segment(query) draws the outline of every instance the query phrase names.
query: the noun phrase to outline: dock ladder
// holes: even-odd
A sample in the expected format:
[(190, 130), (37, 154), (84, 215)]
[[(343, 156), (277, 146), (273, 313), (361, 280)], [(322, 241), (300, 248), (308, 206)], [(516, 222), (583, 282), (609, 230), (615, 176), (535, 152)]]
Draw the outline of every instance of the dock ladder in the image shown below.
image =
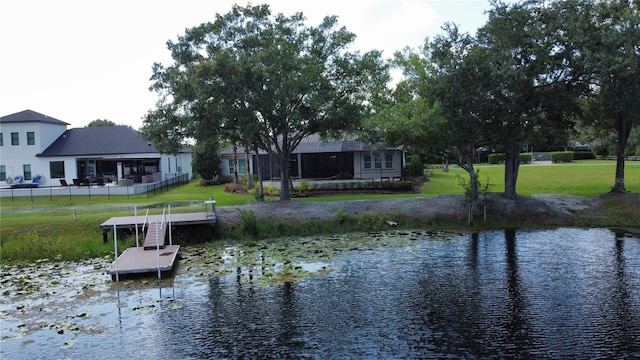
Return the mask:
[(146, 226), (147, 228), (143, 245), (144, 250), (163, 249), (165, 246), (165, 242), (167, 231), (167, 221), (165, 212), (163, 209), (163, 213), (161, 218), (156, 218), (153, 222), (145, 218), (145, 222), (143, 226), (143, 234)]

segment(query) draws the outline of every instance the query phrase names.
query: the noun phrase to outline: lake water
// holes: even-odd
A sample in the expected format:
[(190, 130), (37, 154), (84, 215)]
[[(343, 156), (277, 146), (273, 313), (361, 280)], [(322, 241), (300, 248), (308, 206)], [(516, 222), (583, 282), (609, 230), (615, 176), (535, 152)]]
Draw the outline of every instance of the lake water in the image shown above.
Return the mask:
[[(523, 231), (506, 230), (473, 234), (432, 234), (424, 232), (375, 234), (375, 238), (326, 259), (298, 266), (321, 272), (298, 281), (262, 287), (255, 279), (269, 275), (265, 268), (283, 264), (238, 268), (219, 276), (211, 272), (211, 267), (186, 261), (171, 280), (160, 286), (136, 286), (141, 281), (115, 286), (107, 280), (94, 287), (88, 277), (99, 276), (95, 265), (82, 265), (56, 280), (56, 286), (67, 286), (69, 291), (49, 290), (49, 295), (39, 299), (2, 297), (0, 359), (189, 359), (260, 358), (289, 359), (530, 358), (640, 358), (640, 238), (636, 235), (604, 229), (562, 229)], [(74, 284), (64, 284), (64, 278), (74, 278)], [(56, 270), (46, 270), (52, 279)], [(309, 242), (309, 238), (289, 242)], [(204, 256), (199, 252), (188, 257)]]

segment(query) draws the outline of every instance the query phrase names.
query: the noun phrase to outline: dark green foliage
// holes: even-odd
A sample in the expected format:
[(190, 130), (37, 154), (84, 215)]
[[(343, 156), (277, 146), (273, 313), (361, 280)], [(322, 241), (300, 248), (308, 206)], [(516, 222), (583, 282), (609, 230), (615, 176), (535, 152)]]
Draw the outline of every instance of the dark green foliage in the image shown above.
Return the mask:
[(595, 159), (596, 157), (594, 153), (590, 151), (574, 151), (573, 154), (573, 160), (584, 160)]
[(415, 154), (409, 159), (409, 161), (406, 166), (406, 175), (410, 177), (414, 177), (423, 176), (424, 174), (424, 165), (419, 155)]
[(341, 181), (339, 182), (334, 182), (318, 183), (314, 185), (314, 189), (321, 190), (356, 190), (377, 189), (393, 191), (408, 191), (413, 189), (413, 182), (409, 181)]
[[(489, 163), (492, 164), (497, 164), (504, 163), (505, 159), (505, 154), (503, 153), (492, 153), (494, 154), (489, 154), (488, 159)], [(532, 157), (530, 153), (520, 153), (519, 155), (520, 163), (527, 164), (531, 163), (531, 161)]]
[(520, 153), (520, 163), (523, 164), (530, 164), (531, 162), (532, 157), (530, 153)]
[(358, 129), (361, 120), (371, 112), (371, 104), (385, 91), (389, 78), (387, 67), (379, 51), (371, 51), (364, 54), (348, 51), (356, 35), (339, 26), (337, 16), (326, 16), (318, 26), (307, 26), (302, 12), (292, 15), (272, 14), (269, 5), (249, 6), (243, 7), (235, 4), (227, 14), (218, 14), (214, 20), (187, 30), (177, 41), (168, 41), (174, 63), (168, 66), (154, 64), (151, 89), (163, 96), (156, 109), (150, 112), (144, 120), (144, 133), (159, 148), (173, 150), (187, 138), (194, 138), (198, 141), (215, 137), (222, 137), (234, 146), (250, 147), (252, 151), (265, 150), (281, 170), (281, 200), (289, 199), (289, 156), (306, 136), (314, 134), (330, 137)]
[(195, 172), (204, 180), (212, 180), (217, 179), (220, 175), (220, 166), (221, 160), (219, 155), (217, 142), (213, 141), (201, 141), (193, 149), (193, 156), (192, 165)]
[(572, 162), (574, 159), (574, 152), (572, 151), (564, 151), (560, 152), (552, 152), (551, 155), (551, 161), (555, 163), (560, 162)]
[(87, 127), (103, 127), (116, 126), (116, 124), (112, 121), (104, 119), (97, 119), (90, 122), (90, 123), (85, 126)]
[(259, 231), (258, 225), (257, 218), (255, 211), (249, 210), (238, 209), (239, 215), (240, 213), (241, 222), (238, 228), (240, 234), (239, 234), (242, 239), (256, 239), (258, 235)]
[(488, 159), (489, 163), (492, 164), (499, 164), (504, 162), (505, 158), (505, 154), (503, 153), (492, 153), (494, 154), (489, 154)]

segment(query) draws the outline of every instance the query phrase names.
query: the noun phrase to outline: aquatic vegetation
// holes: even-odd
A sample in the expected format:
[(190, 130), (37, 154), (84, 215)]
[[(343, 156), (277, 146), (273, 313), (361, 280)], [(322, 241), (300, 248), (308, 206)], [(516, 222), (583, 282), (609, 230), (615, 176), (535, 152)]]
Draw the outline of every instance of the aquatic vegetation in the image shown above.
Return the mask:
[[(180, 259), (172, 277), (159, 279), (152, 277), (113, 282), (105, 272), (113, 260), (108, 256), (80, 261), (56, 261), (43, 259), (31, 264), (20, 263), (0, 264), (0, 320), (4, 323), (1, 341), (9, 341), (19, 339), (40, 331), (46, 330), (60, 336), (60, 347), (73, 347), (74, 339), (68, 337), (89, 334), (106, 334), (114, 325), (103, 319), (111, 315), (103, 313), (100, 306), (92, 307), (88, 304), (113, 303), (118, 312), (127, 312), (137, 317), (164, 312), (177, 311), (183, 308), (183, 300), (171, 294), (162, 294), (163, 289), (181, 288), (202, 286), (213, 279), (235, 282), (244, 286), (269, 287), (304, 280), (314, 276), (320, 276), (339, 270), (334, 263), (335, 257), (348, 252), (385, 247), (397, 247), (412, 246), (418, 240), (446, 238), (446, 233), (419, 231), (374, 231), (366, 233), (336, 234), (327, 236), (287, 237), (264, 240), (213, 242), (181, 247)], [(160, 294), (152, 295), (157, 290)]]

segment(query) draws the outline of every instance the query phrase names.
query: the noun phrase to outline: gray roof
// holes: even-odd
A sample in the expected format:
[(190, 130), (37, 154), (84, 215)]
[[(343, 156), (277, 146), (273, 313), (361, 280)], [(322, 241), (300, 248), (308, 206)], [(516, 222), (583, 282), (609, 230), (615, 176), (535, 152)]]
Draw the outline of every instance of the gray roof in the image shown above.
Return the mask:
[(0, 119), (0, 123), (22, 123), (37, 122), (53, 124), (58, 125), (62, 125), (66, 126), (70, 124), (43, 114), (30, 110), (25, 110), (20, 112), (1, 117)]
[(151, 142), (142, 139), (138, 136), (138, 132), (127, 126), (107, 126), (105, 127), (94, 127), (76, 128), (67, 130), (42, 153), (38, 155), (43, 157), (58, 156), (93, 156), (119, 154), (154, 153), (158, 152)]
[[(322, 140), (318, 134), (313, 134), (303, 138), (292, 154), (325, 153), (350, 152), (364, 151), (369, 150), (371, 147), (360, 141), (357, 141), (354, 136), (347, 136), (341, 140)], [(233, 147), (229, 147), (221, 149), (220, 154), (225, 155), (229, 155), (233, 154)], [(237, 151), (238, 154), (244, 154), (244, 147), (238, 146)], [(393, 147), (385, 149), (389, 150), (397, 150), (402, 149), (399, 147)], [(262, 154), (267, 153), (262, 150), (259, 152)], [(255, 153), (254, 151), (250, 151), (251, 155)]]

